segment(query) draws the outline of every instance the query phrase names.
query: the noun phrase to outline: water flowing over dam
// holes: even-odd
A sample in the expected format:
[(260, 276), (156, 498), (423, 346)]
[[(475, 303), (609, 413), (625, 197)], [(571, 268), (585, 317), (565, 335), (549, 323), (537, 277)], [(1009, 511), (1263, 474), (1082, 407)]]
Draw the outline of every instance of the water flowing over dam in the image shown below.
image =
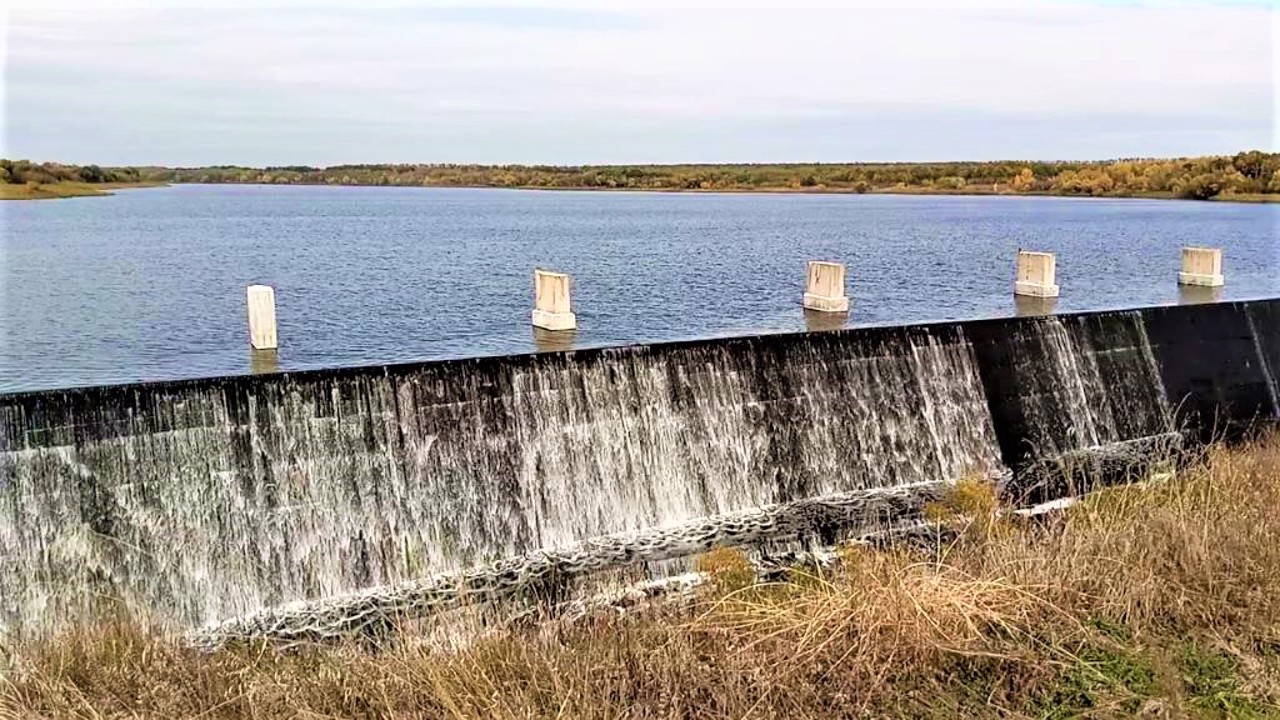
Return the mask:
[(176, 627), (188, 627), (273, 606), (445, 573), (585, 540), (854, 491), (953, 480), (970, 473), (1019, 475), (1047, 458), (1181, 432), (1199, 440), (1280, 417), (1280, 299), (1234, 303), (739, 338), (272, 375), (88, 388), (0, 395), (0, 623), (13, 632), (46, 631), (118, 603)]

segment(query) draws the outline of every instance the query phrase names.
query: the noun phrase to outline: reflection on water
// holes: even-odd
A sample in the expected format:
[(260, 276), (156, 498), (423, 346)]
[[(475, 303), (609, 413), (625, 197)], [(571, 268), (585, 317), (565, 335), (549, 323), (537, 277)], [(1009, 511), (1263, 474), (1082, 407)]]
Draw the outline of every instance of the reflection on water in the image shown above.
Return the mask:
[(811, 332), (836, 330), (843, 329), (847, 324), (850, 313), (822, 312), (805, 308), (804, 313), (804, 318), (806, 330)]
[(1015, 295), (1015, 314), (1020, 317), (1025, 316), (1032, 316), (1051, 315), (1055, 313), (1060, 298), (1054, 297), (1039, 297)]
[(262, 350), (250, 348), (250, 374), (265, 374), (280, 373), (279, 353), (277, 349)]
[(578, 334), (576, 329), (555, 331), (533, 326), (533, 337), (537, 352), (559, 352), (572, 350)]
[(1222, 300), (1223, 286), (1212, 287), (1185, 285), (1179, 285), (1179, 304), (1197, 304), (1218, 302)]

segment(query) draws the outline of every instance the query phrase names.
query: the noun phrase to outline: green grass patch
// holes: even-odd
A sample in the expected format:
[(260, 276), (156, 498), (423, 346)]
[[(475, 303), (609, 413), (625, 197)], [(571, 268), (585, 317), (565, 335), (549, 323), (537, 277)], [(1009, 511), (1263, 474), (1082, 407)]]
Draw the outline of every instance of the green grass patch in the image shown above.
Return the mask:
[(1187, 641), (1177, 649), (1176, 660), (1188, 699), (1188, 708), (1199, 717), (1210, 718), (1269, 718), (1280, 717), (1280, 707), (1266, 708), (1261, 701), (1244, 692), (1238, 664), (1230, 655), (1193, 641)]
[(1085, 646), (1077, 652), (1077, 661), (1071, 664), (1039, 694), (1038, 701), (1032, 706), (1041, 717), (1056, 719), (1075, 718), (1098, 713), (1131, 715), (1136, 713), (1152, 698), (1159, 694), (1156, 669), (1151, 657), (1137, 649), (1098, 644)]

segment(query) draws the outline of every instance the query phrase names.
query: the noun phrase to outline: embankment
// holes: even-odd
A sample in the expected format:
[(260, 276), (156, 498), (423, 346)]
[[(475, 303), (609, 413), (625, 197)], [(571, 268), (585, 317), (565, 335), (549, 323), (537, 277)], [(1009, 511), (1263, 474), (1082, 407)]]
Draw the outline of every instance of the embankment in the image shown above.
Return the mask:
[(154, 187), (162, 187), (165, 183), (153, 182), (120, 182), (92, 183), (60, 181), (49, 183), (0, 183), (0, 200), (26, 200), (105, 196), (113, 194), (114, 190)]

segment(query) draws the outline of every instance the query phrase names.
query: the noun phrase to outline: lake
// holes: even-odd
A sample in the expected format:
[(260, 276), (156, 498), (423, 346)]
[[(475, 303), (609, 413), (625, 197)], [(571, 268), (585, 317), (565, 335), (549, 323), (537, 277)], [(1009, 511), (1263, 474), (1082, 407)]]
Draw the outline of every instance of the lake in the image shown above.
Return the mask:
[[(535, 266), (570, 272), (579, 327), (571, 346), (582, 347), (748, 333), (805, 330), (808, 325), (800, 305), (806, 259), (847, 262), (850, 326), (1001, 316), (1018, 313), (1011, 290), (1018, 247), (1058, 253), (1059, 312), (1280, 295), (1280, 206), (1148, 200), (1027, 197), (569, 192), (461, 189), (187, 185), (120, 192), (112, 197), (0, 203), (3, 238), (0, 259), (0, 391), (7, 391), (523, 352), (564, 346), (565, 341), (535, 336), (529, 322)], [(281, 348), (276, 362), (252, 357), (247, 341), (245, 287), (256, 282), (275, 286)], [(1175, 281), (1182, 245), (1222, 246), (1227, 284), (1219, 293), (1181, 292)]]

